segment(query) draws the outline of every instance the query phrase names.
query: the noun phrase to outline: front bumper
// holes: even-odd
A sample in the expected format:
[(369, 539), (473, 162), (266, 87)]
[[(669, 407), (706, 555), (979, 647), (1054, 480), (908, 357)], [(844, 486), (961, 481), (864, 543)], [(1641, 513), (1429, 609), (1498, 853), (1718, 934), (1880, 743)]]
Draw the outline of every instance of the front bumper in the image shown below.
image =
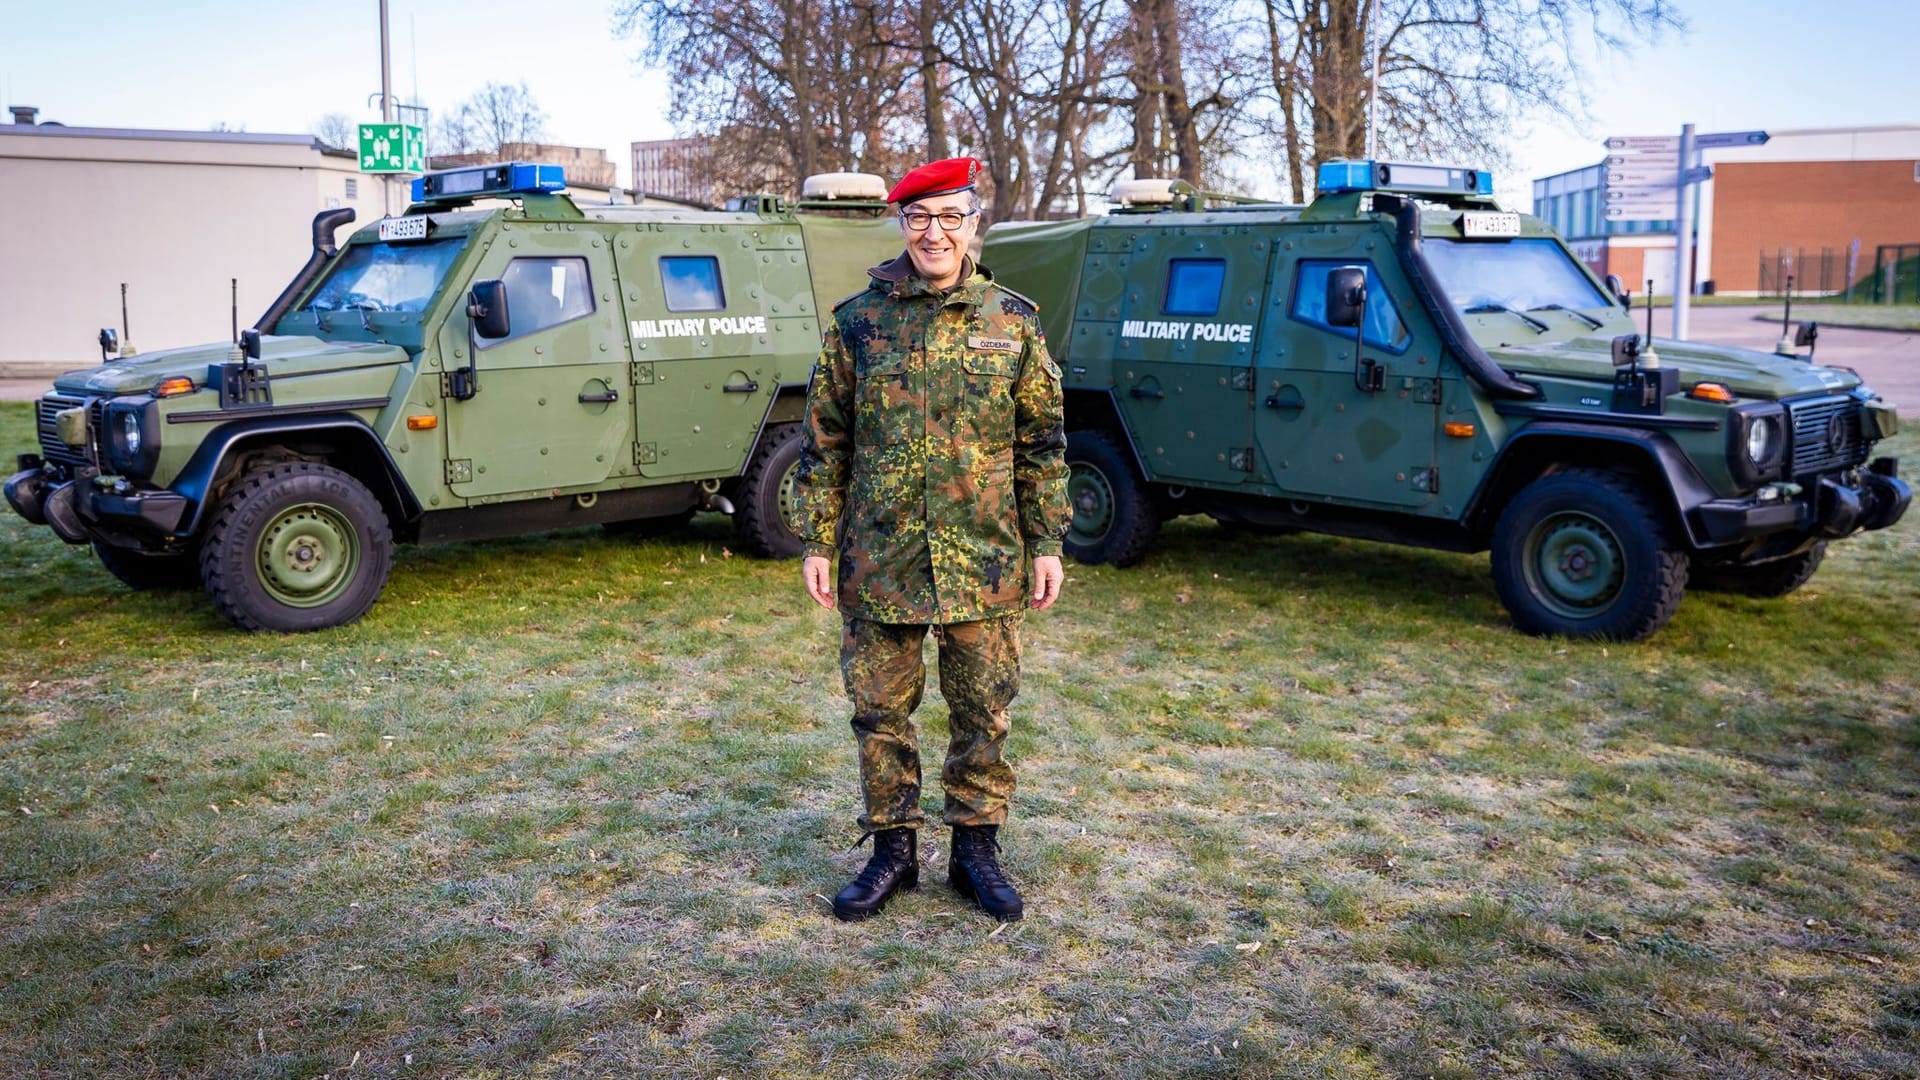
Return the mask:
[(49, 526), (64, 542), (84, 545), (98, 539), (115, 546), (160, 549), (177, 536), (177, 530), (188, 517), (192, 502), (187, 497), (168, 490), (139, 490), (121, 478), (102, 478), (89, 469), (72, 470), (67, 475), (29, 455), (21, 456), (22, 469), (7, 479), (1, 489), (13, 510), (30, 523)]
[(1825, 476), (1793, 496), (1764, 500), (1756, 496), (1734, 500), (1712, 500), (1690, 510), (1701, 534), (1715, 547), (1769, 538), (1831, 539), (1844, 537), (1858, 531), (1886, 528), (1902, 518), (1912, 499), (1911, 487), (1897, 476), (1897, 459), (1878, 458), (1863, 472)]

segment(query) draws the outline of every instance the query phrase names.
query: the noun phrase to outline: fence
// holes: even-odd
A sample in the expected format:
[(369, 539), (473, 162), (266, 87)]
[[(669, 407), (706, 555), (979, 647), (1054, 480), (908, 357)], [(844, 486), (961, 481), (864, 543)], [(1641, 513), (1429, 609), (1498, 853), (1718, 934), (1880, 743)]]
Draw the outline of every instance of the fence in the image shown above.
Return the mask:
[(1821, 296), (1852, 302), (1920, 304), (1920, 244), (1878, 245), (1871, 269), (1864, 265), (1865, 260), (1849, 248), (1784, 248), (1761, 251), (1759, 262), (1759, 290), (1762, 296), (1779, 297), (1785, 293), (1789, 276), (1795, 296)]
[(1844, 295), (1851, 299), (1850, 251), (1845, 248), (1801, 248), (1761, 250), (1759, 264), (1759, 289), (1762, 295), (1777, 297), (1785, 295), (1789, 276), (1795, 295)]
[(1870, 290), (1875, 303), (1920, 303), (1920, 244), (1878, 245)]

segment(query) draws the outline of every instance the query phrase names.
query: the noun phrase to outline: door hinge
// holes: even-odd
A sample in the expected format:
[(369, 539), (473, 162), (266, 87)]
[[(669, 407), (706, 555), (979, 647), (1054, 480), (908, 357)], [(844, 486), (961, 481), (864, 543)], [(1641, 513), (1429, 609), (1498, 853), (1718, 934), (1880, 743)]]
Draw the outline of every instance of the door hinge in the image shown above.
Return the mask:
[(649, 362), (636, 362), (630, 366), (630, 380), (632, 385), (637, 386), (652, 385), (654, 381), (653, 363)]
[(1255, 471), (1255, 453), (1252, 447), (1238, 447), (1228, 449), (1228, 463), (1231, 470), (1250, 473)]
[(472, 482), (473, 472), (471, 459), (449, 459), (445, 462), (446, 472), (446, 481), (449, 485)]
[(658, 458), (657, 443), (634, 443), (634, 461), (636, 465), (648, 465), (656, 463)]
[(1415, 467), (1410, 472), (1410, 485), (1413, 490), (1433, 494), (1438, 494), (1440, 481), (1437, 469), (1429, 467)]

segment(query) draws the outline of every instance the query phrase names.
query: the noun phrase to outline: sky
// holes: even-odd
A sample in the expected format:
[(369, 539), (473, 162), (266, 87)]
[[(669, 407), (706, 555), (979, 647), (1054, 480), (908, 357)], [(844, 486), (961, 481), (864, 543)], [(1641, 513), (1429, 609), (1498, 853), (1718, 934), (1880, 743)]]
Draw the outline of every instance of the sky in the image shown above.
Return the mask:
[[(68, 0), (54, 5), (8, 0), (0, 6), (0, 104), (38, 105), (41, 118), (78, 126), (205, 130), (218, 124), (255, 133), (302, 133), (332, 112), (360, 121), (379, 118), (379, 0), (334, 0), (326, 5), (279, 0)], [(1920, 123), (1920, 67), (1911, 52), (1920, 35), (1920, 4), (1895, 0), (1674, 0), (1690, 27), (1650, 45), (1590, 59), (1587, 115), (1581, 119), (1516, 118), (1511, 170), (1497, 174), (1497, 193), (1520, 208), (1530, 204), (1530, 179), (1598, 162), (1603, 137), (1620, 134), (1675, 134), (1689, 121), (1701, 132)], [(666, 78), (639, 65), (640, 39), (618, 35), (609, 0), (388, 0), (394, 97), (440, 110), (455, 106), (487, 82), (524, 83), (546, 113), (550, 141), (605, 149), (627, 183), (632, 141), (674, 136)]]

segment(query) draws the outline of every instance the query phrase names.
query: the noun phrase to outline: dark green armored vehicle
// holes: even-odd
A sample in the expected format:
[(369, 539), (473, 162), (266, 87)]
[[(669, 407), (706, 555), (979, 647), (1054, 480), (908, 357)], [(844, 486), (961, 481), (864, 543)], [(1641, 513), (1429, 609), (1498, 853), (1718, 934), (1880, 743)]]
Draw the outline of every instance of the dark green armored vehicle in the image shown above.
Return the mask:
[(1468, 552), (1490, 549), (1495, 589), (1522, 631), (1633, 641), (1655, 633), (1670, 620), (1689, 583), (1765, 596), (1789, 593), (1814, 573), (1830, 540), (1894, 524), (1911, 500), (1892, 458), (1869, 459), (1875, 442), (1895, 432), (1896, 412), (1853, 374), (1795, 357), (1638, 337), (1617, 280), (1598, 281), (1542, 222), (1498, 207), (1489, 175), (1478, 170), (1362, 161), (1325, 164), (1312, 205), (1220, 204), (1166, 181), (1134, 181), (1115, 192), (1120, 208), (1100, 219), (995, 226), (982, 258), (1007, 284), (1038, 299), (1050, 346), (1065, 371), (1074, 520), (1066, 550), (1083, 561), (1127, 565), (1145, 556), (1162, 519), (1195, 512), (1250, 529), (1313, 531)]
[(24, 455), (3, 491), (16, 512), (73, 544), (90, 544), (109, 571), (135, 587), (203, 584), (221, 614), (245, 629), (295, 631), (343, 624), (364, 615), (385, 586), (395, 543), (465, 540), (594, 523), (650, 525), (683, 521), (701, 508), (731, 512), (744, 548), (768, 556), (799, 553), (782, 511), (797, 455), (806, 382), (819, 349), (821, 309), (863, 284), (864, 270), (900, 249), (879, 178), (841, 173), (812, 179), (797, 203), (755, 196), (725, 211), (653, 206), (577, 206), (566, 194), (558, 166), (504, 163), (433, 174), (415, 182), (413, 205), (333, 246), (334, 230), (354, 218), (350, 208), (315, 217), (313, 256), (242, 342), (152, 353), (62, 375), (38, 404), (39, 454)]

